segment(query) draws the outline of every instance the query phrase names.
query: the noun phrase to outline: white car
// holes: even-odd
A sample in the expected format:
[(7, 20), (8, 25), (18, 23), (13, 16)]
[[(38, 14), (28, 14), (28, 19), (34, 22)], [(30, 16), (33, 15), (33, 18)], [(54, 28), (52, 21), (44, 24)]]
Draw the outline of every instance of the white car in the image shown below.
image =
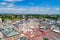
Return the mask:
[(44, 26), (40, 27), (40, 29), (47, 29), (45, 28), (47, 27)]

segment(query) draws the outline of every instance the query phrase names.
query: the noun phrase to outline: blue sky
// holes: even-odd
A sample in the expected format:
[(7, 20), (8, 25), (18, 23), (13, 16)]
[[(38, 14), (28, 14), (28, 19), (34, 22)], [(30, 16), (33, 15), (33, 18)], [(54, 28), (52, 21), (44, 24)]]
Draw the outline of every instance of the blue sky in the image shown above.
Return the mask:
[(10, 13), (23, 14), (60, 14), (60, 0), (0, 0), (0, 13)]

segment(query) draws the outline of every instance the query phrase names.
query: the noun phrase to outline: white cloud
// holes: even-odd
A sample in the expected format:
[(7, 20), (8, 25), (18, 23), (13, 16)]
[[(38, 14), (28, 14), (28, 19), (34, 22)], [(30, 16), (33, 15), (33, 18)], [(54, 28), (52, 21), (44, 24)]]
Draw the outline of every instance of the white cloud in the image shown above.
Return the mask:
[(14, 4), (10, 3), (12, 4), (10, 4), (7, 6), (8, 8), (13, 7), (16, 5)]
[(0, 13), (13, 13), (17, 14), (15, 13), (24, 14), (57, 14), (58, 13), (59, 15), (60, 11), (53, 10), (56, 8), (49, 8), (51, 9), (45, 8), (35, 8), (37, 7), (33, 8), (32, 7), (30, 8), (0, 8)]
[(7, 4), (7, 2), (1, 2), (0, 4), (3, 5)]
[(12, 2), (21, 1), (25, 1), (23, 0), (5, 0), (4, 1)]
[(0, 2), (0, 7), (6, 7), (10, 8), (11, 7), (15, 7), (15, 4), (13, 3), (4, 2)]
[(60, 10), (60, 8), (56, 8), (55, 10), (58, 10), (56, 11)]

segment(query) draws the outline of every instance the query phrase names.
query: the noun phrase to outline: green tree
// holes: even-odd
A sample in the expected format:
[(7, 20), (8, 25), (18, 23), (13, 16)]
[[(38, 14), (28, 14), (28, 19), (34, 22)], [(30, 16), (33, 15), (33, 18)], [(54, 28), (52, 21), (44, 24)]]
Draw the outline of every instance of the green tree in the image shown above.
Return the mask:
[(1, 37), (0, 39), (1, 40)]
[(43, 40), (50, 40), (47, 38), (43, 38)]

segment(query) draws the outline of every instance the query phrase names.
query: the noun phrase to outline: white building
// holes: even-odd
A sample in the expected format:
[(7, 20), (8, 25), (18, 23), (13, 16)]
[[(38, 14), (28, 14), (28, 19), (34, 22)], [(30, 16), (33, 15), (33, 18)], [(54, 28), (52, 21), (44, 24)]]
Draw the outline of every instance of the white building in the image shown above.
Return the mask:
[(55, 32), (60, 33), (59, 26), (57, 25), (52, 25), (51, 28), (51, 30)]
[(2, 23), (2, 19), (0, 17), (0, 28), (4, 27), (3, 26)]
[(3, 35), (0, 31), (0, 38), (3, 38)]
[(0, 17), (0, 23), (2, 23), (2, 19)]

